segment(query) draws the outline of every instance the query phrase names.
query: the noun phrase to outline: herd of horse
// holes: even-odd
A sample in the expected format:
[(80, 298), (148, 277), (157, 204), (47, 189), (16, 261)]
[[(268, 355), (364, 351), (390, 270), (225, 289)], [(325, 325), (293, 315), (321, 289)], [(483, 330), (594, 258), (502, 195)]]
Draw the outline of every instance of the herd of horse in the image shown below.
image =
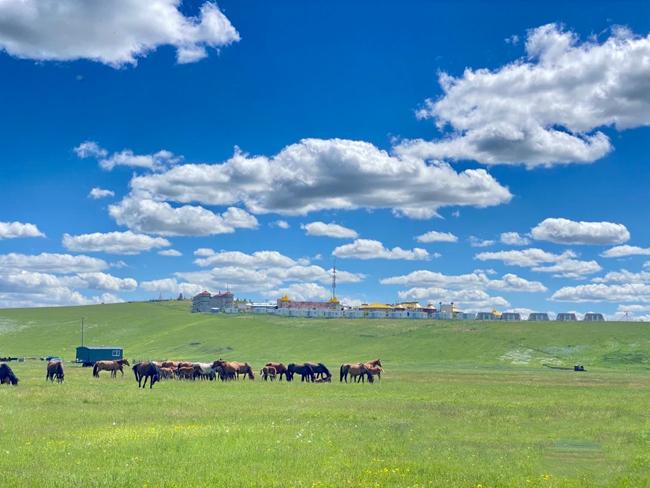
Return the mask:
[[(156, 382), (169, 379), (190, 380), (215, 380), (228, 381), (237, 380), (241, 377), (255, 380), (252, 366), (248, 362), (227, 361), (220, 358), (210, 363), (201, 363), (181, 361), (144, 361), (135, 363), (132, 368), (138, 387), (145, 388), (148, 382), (151, 389)], [(284, 380), (293, 381), (298, 374), (302, 382), (324, 383), (331, 382), (332, 374), (324, 364), (311, 362), (286, 364), (278, 362), (268, 362), (261, 369), (259, 375), (265, 381)], [(366, 382), (373, 383), (376, 379), (381, 379), (382, 365), (380, 358), (363, 363), (347, 363), (340, 366), (340, 382)], [(109, 361), (98, 361), (93, 365), (92, 376), (99, 378), (101, 371), (109, 371), (112, 378), (116, 378), (118, 370), (124, 376), (124, 366), (131, 366), (127, 359)], [(46, 373), (46, 381), (62, 383), (64, 379), (63, 364), (61, 360), (52, 360), (47, 362)], [(8, 384), (17, 385), (19, 381), (7, 363), (0, 363), (0, 384)]]

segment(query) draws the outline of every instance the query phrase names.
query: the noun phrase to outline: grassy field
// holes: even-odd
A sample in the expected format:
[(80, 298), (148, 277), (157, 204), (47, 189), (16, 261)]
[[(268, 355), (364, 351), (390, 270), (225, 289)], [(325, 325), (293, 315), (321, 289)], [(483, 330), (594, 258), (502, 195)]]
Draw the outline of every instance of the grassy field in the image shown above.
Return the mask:
[[(0, 310), (0, 355), (35, 357), (53, 354), (72, 360), (79, 341), (79, 322), (85, 316), (86, 344), (123, 346), (128, 359), (166, 359), (211, 360), (219, 357), (249, 361), (258, 369), (267, 360), (293, 361), (318, 360), (337, 370), (339, 363), (381, 357), (387, 373), (380, 383), (371, 385), (241, 382), (162, 382), (150, 390), (138, 390), (130, 370), (123, 379), (93, 378), (89, 369), (67, 365), (64, 385), (45, 384), (44, 362), (34, 360), (11, 364), (22, 383), (16, 388), (0, 387), (0, 486), (370, 486), (549, 487), (650, 486), (650, 325), (635, 323), (586, 324), (339, 320), (322, 320), (248, 316), (228, 317), (189, 314), (187, 303), (160, 302), (52, 309)], [(587, 373), (547, 369), (542, 363), (568, 366), (584, 363)]]

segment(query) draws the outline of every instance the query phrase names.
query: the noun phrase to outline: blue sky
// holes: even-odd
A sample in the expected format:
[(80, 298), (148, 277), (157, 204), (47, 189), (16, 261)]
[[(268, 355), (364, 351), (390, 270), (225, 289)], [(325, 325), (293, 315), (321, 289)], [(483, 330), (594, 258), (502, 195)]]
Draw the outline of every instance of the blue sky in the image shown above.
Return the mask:
[(0, 194), (0, 307), (77, 304), (190, 294), (204, 287), (216, 292), (228, 285), (237, 295), (263, 301), (287, 292), (296, 298), (326, 298), (333, 255), (341, 272), (339, 295), (349, 303), (404, 300), (455, 301), (468, 310), (602, 311), (610, 316), (650, 316), (650, 231), (646, 224), (648, 129), (650, 122), (650, 6), (640, 2), (507, 3), (411, 2), (407, 6), (388, 2), (197, 2), (121, 0), (112, 4), (59, 0), (70, 9), (64, 17), (49, 2), (33, 0), (0, 5)]

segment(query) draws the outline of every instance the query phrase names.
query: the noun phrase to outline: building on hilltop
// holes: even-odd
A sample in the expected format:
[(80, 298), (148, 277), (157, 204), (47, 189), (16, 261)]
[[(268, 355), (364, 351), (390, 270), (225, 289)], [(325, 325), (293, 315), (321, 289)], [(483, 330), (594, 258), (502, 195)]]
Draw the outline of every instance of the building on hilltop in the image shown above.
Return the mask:
[(521, 321), (521, 315), (520, 313), (512, 312), (505, 312), (501, 314), (500, 320), (505, 321)]
[(234, 298), (234, 294), (228, 291), (212, 295), (207, 291), (203, 291), (192, 298), (192, 313), (200, 312), (198, 313), (218, 311), (233, 308)]
[(326, 301), (301, 301), (291, 300), (287, 295), (285, 295), (277, 300), (277, 309), (294, 309), (317, 310), (342, 310), (342, 306), (337, 298), (333, 297)]
[(556, 321), (576, 321), (577, 319), (576, 314), (574, 313), (558, 313), (556, 319)]
[(529, 314), (528, 319), (530, 321), (549, 321), (550, 319), (548, 313), (533, 312)]
[(583, 319), (585, 321), (598, 321), (600, 322), (605, 321), (604, 317), (602, 313), (598, 313), (588, 312), (590, 313), (586, 313)]

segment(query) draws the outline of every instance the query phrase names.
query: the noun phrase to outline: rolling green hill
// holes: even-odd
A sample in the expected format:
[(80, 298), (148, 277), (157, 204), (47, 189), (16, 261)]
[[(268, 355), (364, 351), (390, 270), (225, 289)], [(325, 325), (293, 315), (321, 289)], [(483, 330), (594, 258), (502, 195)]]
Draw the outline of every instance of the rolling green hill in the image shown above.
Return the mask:
[(650, 370), (650, 323), (612, 323), (501, 322), (406, 320), (325, 320), (246, 315), (238, 316), (190, 314), (188, 302), (146, 302), (123, 304), (57, 308), (0, 310), (0, 355), (23, 356), (59, 355), (69, 360), (74, 358), (75, 348), (80, 342), (80, 321), (84, 316), (86, 345), (116, 345), (125, 348), (125, 356), (131, 358), (207, 360), (219, 357), (243, 360), (258, 364), (271, 360), (293, 361), (318, 360), (334, 364), (359, 358), (382, 357), (392, 368), (415, 370), (443, 367), (538, 368), (541, 363), (568, 365), (581, 362), (589, 368), (640, 371)]
[[(190, 314), (188, 302), (155, 302), (65, 308), (0, 310), (0, 355), (39, 357), (52, 354), (71, 361), (80, 339), (80, 321), (84, 316), (86, 344), (123, 346), (128, 359), (162, 359), (211, 360), (219, 357), (249, 361), (257, 371), (266, 360), (296, 361), (319, 360), (336, 369), (341, 362), (381, 357), (386, 372), (376, 384), (321, 384), (251, 381), (164, 381), (147, 390), (138, 389), (132, 374), (92, 378), (90, 369), (67, 363), (63, 385), (45, 383), (45, 362), (36, 359), (10, 363), (20, 380), (19, 387), (0, 386), (0, 486), (247, 487), (524, 487), (650, 487), (650, 326), (640, 323), (504, 323), (409, 320), (321, 320), (256, 316), (223, 316)], [(545, 368), (542, 364), (571, 366), (580, 361), (589, 371), (582, 373)]]

